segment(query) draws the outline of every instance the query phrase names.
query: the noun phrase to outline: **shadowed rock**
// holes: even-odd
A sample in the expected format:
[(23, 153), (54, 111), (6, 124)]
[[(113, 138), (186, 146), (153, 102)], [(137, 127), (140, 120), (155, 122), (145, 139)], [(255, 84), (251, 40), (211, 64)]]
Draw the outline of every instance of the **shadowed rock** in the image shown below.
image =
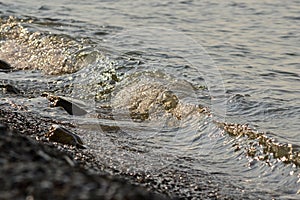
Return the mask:
[(0, 72), (11, 72), (13, 69), (10, 64), (2, 60), (0, 60)]
[(0, 88), (2, 88), (8, 93), (16, 94), (20, 94), (21, 92), (21, 91), (12, 85), (8, 84), (1, 85), (0, 83)]
[(55, 96), (48, 96), (48, 98), (51, 103), (51, 107), (61, 107), (65, 109), (63, 110), (66, 110), (68, 114), (73, 115), (80, 116), (85, 115), (88, 113), (78, 105), (61, 97)]
[(65, 128), (58, 126), (53, 126), (48, 133), (45, 134), (45, 137), (49, 139), (49, 141), (56, 142), (64, 144), (71, 145), (75, 146), (79, 148), (86, 148), (83, 144), (83, 143), (80, 137)]

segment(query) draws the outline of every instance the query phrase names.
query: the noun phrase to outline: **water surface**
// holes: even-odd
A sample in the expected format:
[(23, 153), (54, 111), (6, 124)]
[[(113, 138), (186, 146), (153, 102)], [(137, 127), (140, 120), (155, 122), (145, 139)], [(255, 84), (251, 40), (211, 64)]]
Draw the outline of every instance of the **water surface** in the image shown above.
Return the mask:
[[(237, 197), (251, 193), (254, 198), (263, 198), (298, 199), (299, 183), (299, 168), (292, 163), (286, 164), (280, 159), (275, 159), (269, 151), (270, 159), (263, 160), (258, 158), (265, 155), (264, 149), (257, 140), (250, 140), (246, 137), (232, 137), (217, 126), (213, 120), (230, 123), (247, 124), (254, 130), (262, 133), (276, 143), (286, 145), (291, 144), (296, 152), (300, 150), (299, 119), (300, 110), (299, 103), (300, 49), (299, 2), (263, 1), (256, 2), (222, 1), (91, 1), (24, 1), (20, 0), (13, 3), (9, 1), (0, 1), (1, 25), (7, 23), (8, 16), (16, 16), (10, 23), (21, 23), (16, 35), (2, 36), (0, 58), (9, 61), (14, 67), (27, 70), (0, 74), (2, 82), (12, 82), (27, 92), (26, 98), (16, 97), (12, 100), (28, 105), (30, 111), (62, 120), (71, 121), (77, 125), (75, 130), (83, 139), (100, 161), (104, 162), (123, 173), (144, 173), (156, 177), (163, 173), (167, 177), (168, 172), (179, 175), (169, 176), (177, 180), (170, 192), (186, 197), (196, 198), (214, 189), (200, 189), (204, 184), (208, 188), (220, 188), (216, 192), (221, 196), (231, 195)], [(135, 120), (126, 106), (140, 88), (156, 83), (164, 90), (172, 91), (186, 107), (200, 105), (206, 106), (212, 115), (194, 114), (189, 112), (180, 120), (157, 106), (150, 110), (151, 117), (144, 120)], [(39, 96), (43, 92), (74, 98), (84, 103), (90, 115), (82, 117), (71, 117), (62, 110), (47, 107), (47, 100)], [(98, 117), (106, 105), (113, 105), (114, 120)], [(154, 92), (150, 90), (150, 97), (145, 89), (143, 99), (149, 99)], [(204, 174), (209, 174), (211, 180), (203, 181)], [(252, 149), (258, 150), (252, 157), (248, 151)], [(1, 101), (8, 101), (4, 95)], [(38, 45), (31, 42), (39, 41)]]

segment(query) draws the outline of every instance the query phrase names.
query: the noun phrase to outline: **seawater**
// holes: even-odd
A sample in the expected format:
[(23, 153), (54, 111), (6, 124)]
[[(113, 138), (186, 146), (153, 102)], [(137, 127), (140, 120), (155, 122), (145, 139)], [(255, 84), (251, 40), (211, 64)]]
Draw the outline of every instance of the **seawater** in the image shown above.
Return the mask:
[[(29, 34), (40, 33), (39, 39), (49, 34), (65, 41), (59, 43), (57, 38), (46, 44), (43, 51), (47, 52), (47, 47), (59, 50), (65, 48), (72, 64), (78, 66), (74, 71), (63, 70), (48, 76), (50, 70), (61, 67), (55, 58), (39, 60), (34, 59), (32, 53), (40, 53), (18, 48), (20, 54), (19, 61), (11, 57), (10, 62), (16, 67), (43, 71), (21, 71), (10, 74), (1, 74), (1, 80), (13, 80), (19, 85), (27, 88), (35, 97), (29, 101), (21, 99), (31, 105), (33, 111), (45, 116), (74, 121), (78, 126), (76, 130), (90, 147), (99, 160), (106, 160), (107, 164), (127, 173), (143, 171), (155, 176), (156, 171), (173, 170), (188, 174), (190, 182), (185, 185), (178, 184), (179, 193), (186, 195), (187, 191), (195, 198), (202, 193), (192, 188), (202, 183), (201, 177), (205, 172), (217, 177), (214, 183), (225, 187), (220, 193), (232, 193), (237, 196), (245, 191), (252, 193), (254, 197), (266, 198), (273, 197), (282, 199), (299, 198), (299, 169), (291, 164), (285, 164), (276, 158), (267, 162), (250, 157), (247, 151), (256, 145), (244, 138), (233, 138), (213, 125), (213, 120), (249, 125), (252, 129), (262, 132), (279, 144), (292, 144), (296, 151), (300, 150), (299, 119), (300, 113), (299, 100), (300, 50), (299, 1), (258, 1), (175, 1), (75, 1), (6, 1), (1, 1), (0, 13), (3, 20), (10, 16), (14, 16), (20, 21), (33, 21), (23, 25)], [(105, 104), (120, 104), (143, 85), (150, 85), (155, 81), (175, 93), (181, 102), (187, 105), (206, 105), (214, 117), (191, 115), (179, 121), (158, 110), (150, 120), (143, 122), (133, 122), (127, 109), (121, 110), (116, 108), (113, 112), (115, 120), (96, 118), (97, 110)], [(83, 118), (64, 115), (61, 111), (39, 107), (41, 98), (33, 94), (43, 91), (78, 99), (85, 103), (91, 115)], [(123, 131), (111, 130), (109, 134), (103, 130), (108, 126), (116, 126)], [(226, 188), (223, 179), (236, 186)], [(7, 48), (5, 41), (1, 41), (1, 49)], [(0, 59), (4, 59), (5, 52), (1, 52)], [(117, 92), (125, 90), (125, 94), (122, 96)], [(81, 59), (85, 62), (72, 62)], [(21, 40), (14, 40), (15, 44)], [(48, 66), (53, 68), (44, 70)]]

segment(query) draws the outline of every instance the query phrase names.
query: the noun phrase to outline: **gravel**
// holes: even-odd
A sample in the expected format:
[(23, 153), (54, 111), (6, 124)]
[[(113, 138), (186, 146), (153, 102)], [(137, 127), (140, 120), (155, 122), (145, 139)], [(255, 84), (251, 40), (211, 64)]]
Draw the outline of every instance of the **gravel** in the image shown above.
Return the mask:
[[(43, 140), (40, 133), (35, 131), (44, 131), (42, 124), (39, 128), (31, 126), (30, 122), (25, 120), (21, 121), (16, 117), (12, 117), (14, 113), (0, 109), (0, 181), (1, 185), (0, 190), (0, 199), (24, 199), (28, 200), (35, 199), (115, 199), (166, 199), (168, 198), (158, 193), (148, 191), (146, 188), (135, 186), (130, 184), (120, 177), (107, 174), (105, 171), (93, 170), (87, 170), (87, 164), (91, 165), (92, 161), (92, 156), (86, 155), (74, 147), (69, 147), (54, 145)], [(14, 122), (19, 120), (19, 124)], [(14, 130), (10, 129), (14, 126)], [(77, 159), (74, 159), (76, 154)]]

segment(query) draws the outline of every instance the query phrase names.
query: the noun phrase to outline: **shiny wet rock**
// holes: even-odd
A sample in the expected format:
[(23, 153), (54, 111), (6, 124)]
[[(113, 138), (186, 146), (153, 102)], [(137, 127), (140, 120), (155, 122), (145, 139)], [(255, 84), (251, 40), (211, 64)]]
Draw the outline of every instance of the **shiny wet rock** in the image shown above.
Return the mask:
[(48, 96), (49, 101), (51, 102), (50, 106), (53, 107), (62, 107), (67, 113), (71, 115), (75, 115), (79, 116), (87, 114), (87, 111), (86, 111), (78, 105), (77, 104), (70, 101), (62, 97), (56, 96)]
[(57, 142), (63, 144), (71, 145), (75, 146), (79, 148), (86, 148), (83, 144), (83, 143), (80, 137), (74, 133), (73, 133), (65, 128), (55, 125), (57, 126), (52, 126), (49, 132), (45, 134), (45, 137), (48, 138), (49, 141), (53, 142)]

